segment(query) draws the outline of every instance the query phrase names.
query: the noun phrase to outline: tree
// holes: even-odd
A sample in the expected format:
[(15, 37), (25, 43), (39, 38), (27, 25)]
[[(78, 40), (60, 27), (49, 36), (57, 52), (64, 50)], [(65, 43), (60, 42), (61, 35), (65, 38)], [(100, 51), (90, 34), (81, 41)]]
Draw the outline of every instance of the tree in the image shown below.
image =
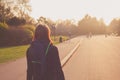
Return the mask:
[(90, 29), (91, 23), (90, 25), (91, 17), (92, 16), (86, 15), (85, 16), (82, 20), (78, 21), (79, 34), (85, 34), (89, 32), (91, 32)]
[(68, 19), (63, 21), (61, 20), (57, 21), (56, 24), (57, 24), (56, 27), (56, 33), (59, 35), (67, 35), (71, 36), (72, 35), (76, 35), (78, 32), (77, 26), (75, 25), (74, 20), (70, 20)]
[(11, 12), (11, 8), (9, 6), (5, 5), (6, 4), (2, 1), (0, 1), (0, 22), (6, 22), (9, 18), (13, 17), (13, 13)]
[(102, 19), (99, 21), (95, 18), (97, 17), (92, 17), (88, 15), (86, 15), (82, 20), (78, 21), (78, 25), (80, 34), (86, 34), (92, 32), (90, 33), (97, 34), (101, 34), (105, 33), (105, 26), (106, 26), (103, 20)]
[(16, 3), (14, 6), (14, 10), (18, 13), (15, 13), (21, 18), (25, 18), (25, 14), (27, 14), (31, 12), (32, 10), (30, 5), (29, 4), (29, 0), (16, 0), (15, 4)]
[(116, 19), (116, 18), (112, 20), (109, 26), (109, 32), (114, 33), (118, 33), (120, 36), (120, 19)]

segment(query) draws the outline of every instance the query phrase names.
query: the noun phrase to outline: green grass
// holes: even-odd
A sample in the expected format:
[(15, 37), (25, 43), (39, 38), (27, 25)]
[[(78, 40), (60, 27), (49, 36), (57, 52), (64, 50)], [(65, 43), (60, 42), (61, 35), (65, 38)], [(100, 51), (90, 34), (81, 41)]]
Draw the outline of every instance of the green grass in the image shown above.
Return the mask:
[[(29, 46), (30, 45), (21, 45), (23, 46), (18, 46), (10, 47), (0, 48), (0, 63), (2, 63), (15, 60), (19, 58), (21, 58), (25, 56), (26, 55), (26, 51)], [(54, 44), (58, 44), (59, 42), (59, 36), (57, 36), (56, 35), (55, 40), (54, 42), (54, 37), (52, 37), (53, 42)], [(67, 40), (68, 38), (64, 36), (61, 37), (63, 37), (63, 41)]]
[(29, 46), (30, 45), (25, 45), (21, 46), (18, 46), (5, 48), (0, 48), (0, 63), (2, 63), (10, 61), (15, 60), (19, 58), (24, 57), (26, 55), (26, 51)]

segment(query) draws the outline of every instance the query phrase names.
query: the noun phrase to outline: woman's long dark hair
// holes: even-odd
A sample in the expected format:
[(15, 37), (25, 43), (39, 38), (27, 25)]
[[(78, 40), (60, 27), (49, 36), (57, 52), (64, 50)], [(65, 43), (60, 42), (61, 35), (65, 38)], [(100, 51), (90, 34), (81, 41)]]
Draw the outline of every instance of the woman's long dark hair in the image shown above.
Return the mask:
[(52, 41), (50, 37), (50, 34), (51, 32), (48, 26), (47, 25), (39, 24), (36, 28), (34, 38), (34, 40), (46, 40), (52, 43)]

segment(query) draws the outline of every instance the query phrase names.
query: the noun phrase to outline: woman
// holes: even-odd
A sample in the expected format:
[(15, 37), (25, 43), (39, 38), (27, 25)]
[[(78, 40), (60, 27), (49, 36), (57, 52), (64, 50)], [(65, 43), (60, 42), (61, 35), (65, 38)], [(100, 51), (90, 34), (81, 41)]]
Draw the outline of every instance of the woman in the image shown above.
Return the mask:
[(34, 41), (33, 41), (28, 49), (26, 54), (27, 58), (27, 80), (65, 80), (61, 65), (58, 51), (57, 47), (52, 44), (52, 41), (50, 37), (50, 28), (49, 30), (48, 26), (40, 24), (41, 25), (38, 25), (35, 31), (34, 37)]

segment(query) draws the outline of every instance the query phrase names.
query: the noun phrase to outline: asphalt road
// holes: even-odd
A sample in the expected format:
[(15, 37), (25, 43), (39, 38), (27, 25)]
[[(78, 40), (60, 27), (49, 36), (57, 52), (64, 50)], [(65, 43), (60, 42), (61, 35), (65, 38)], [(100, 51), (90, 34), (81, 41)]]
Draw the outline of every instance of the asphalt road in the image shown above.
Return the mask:
[[(15, 61), (11, 61), (3, 64), (0, 64), (0, 80), (26, 80), (26, 58), (22, 58)], [(60, 44), (56, 45), (58, 47), (60, 59), (63, 60), (63, 58), (67, 56), (68, 54), (69, 53), (70, 53), (73, 48), (74, 50), (74, 48), (81, 39), (81, 37), (76, 37), (78, 38), (74, 38), (70, 40), (64, 42)]]
[[(103, 36), (93, 36), (92, 38), (88, 38), (82, 37), (83, 38), (79, 48), (77, 50), (69, 60), (63, 68), (63, 69), (65, 76), (66, 80), (120, 80), (120, 38), (118, 37), (114, 37), (110, 36), (106, 38)], [(0, 80), (26, 80), (26, 60), (27, 59), (23, 58), (12, 62), (10, 62), (3, 64), (0, 65)], [(80, 42), (81, 37), (79, 37), (64, 43), (63, 44), (59, 44), (60, 56), (61, 61), (70, 51), (79, 40)], [(68, 46), (71, 45), (72, 47)]]
[(103, 36), (95, 36), (91, 38), (90, 39), (86, 38), (82, 41), (82, 43), (78, 49), (75, 53), (63, 68), (63, 69), (65, 76), (66, 80), (120, 80), (120, 38), (118, 37), (114, 37), (110, 36), (106, 38)]

